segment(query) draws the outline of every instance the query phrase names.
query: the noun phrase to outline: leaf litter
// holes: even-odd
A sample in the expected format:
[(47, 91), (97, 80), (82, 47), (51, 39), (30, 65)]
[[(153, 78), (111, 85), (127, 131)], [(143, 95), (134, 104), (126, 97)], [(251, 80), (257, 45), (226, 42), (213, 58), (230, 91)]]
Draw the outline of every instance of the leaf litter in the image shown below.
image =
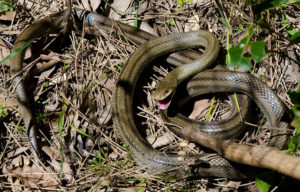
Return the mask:
[[(40, 108), (44, 109), (43, 120), (47, 128), (41, 130), (45, 136), (42, 140), (44, 144), (43, 151), (49, 157), (42, 167), (33, 163), (32, 158), (25, 131), (20, 128), (22, 124), (21, 118), (16, 107), (8, 108), (8, 115), (0, 120), (1, 125), (7, 125), (7, 129), (1, 129), (1, 171), (3, 175), (0, 179), (3, 183), (0, 187), (17, 191), (26, 190), (47, 190), (78, 191), (86, 189), (90, 191), (112, 190), (116, 189), (127, 190), (153, 191), (170, 189), (177, 190), (221, 191), (247, 191), (254, 186), (253, 181), (236, 182), (223, 180), (205, 179), (190, 181), (183, 178), (166, 181), (166, 177), (160, 177), (147, 174), (130, 159), (126, 149), (119, 140), (113, 130), (111, 116), (111, 98), (119, 72), (115, 69), (122, 66), (136, 47), (121, 40), (106, 35), (99, 37), (87, 38), (73, 32), (70, 36), (71, 43), (60, 52), (55, 51), (46, 53), (31, 65), (42, 66), (41, 73), (35, 74), (36, 85), (33, 89), (36, 102), (40, 103)], [(199, 1), (194, 0), (186, 5), (176, 14), (178, 9), (176, 0), (170, 1), (155, 0), (143, 2), (138, 17), (148, 32), (162, 36), (167, 34), (191, 31), (201, 29), (206, 29), (215, 33), (221, 43), (222, 47), (226, 47), (225, 27), (219, 14), (219, 9), (210, 1), (203, 0)], [(145, 84), (142, 92), (147, 95), (144, 104), (140, 106), (138, 116), (142, 118), (141, 124), (148, 127), (145, 131), (149, 143), (163, 151), (170, 150), (181, 154), (202, 152), (197, 145), (181, 139), (169, 131), (160, 117), (151, 95), (158, 80), (164, 72), (159, 72), (150, 78), (155, 80)], [(276, 90), (280, 97), (288, 107), (293, 106), (286, 91), (296, 90), (299, 80), (299, 45), (295, 45), (288, 48), (288, 57), (283, 57), (279, 54), (272, 54), (253, 66), (253, 74), (263, 79), (271, 87)], [(8, 24), (0, 39), (2, 60), (10, 49), (2, 41), (13, 43), (17, 35), (34, 20), (58, 11), (63, 7), (63, 1), (57, 0), (46, 4), (42, 1), (17, 1), (21, 11), (14, 15), (18, 23), (12, 25)], [(114, 1), (114, 7), (126, 13), (117, 13), (100, 1), (82, 1), (81, 5), (74, 1), (74, 6), (96, 9), (100, 8), (110, 10), (112, 17), (126, 23), (133, 23), (135, 17), (136, 1)], [(236, 45), (243, 34), (246, 34), (247, 27), (236, 29), (235, 24), (239, 25), (243, 21), (250, 22), (246, 13), (250, 12), (249, 7), (242, 2), (236, 2), (232, 18), (230, 45)], [(0, 100), (2, 105), (10, 107), (16, 105), (16, 100), (9, 87), (9, 62), (1, 67), (0, 81), (2, 90), (8, 90), (8, 94), (1, 94)], [(282, 52), (288, 45), (287, 41), (278, 35), (265, 34), (264, 37), (254, 35), (253, 40), (266, 39), (267, 49)], [(210, 105), (210, 99), (196, 102), (190, 117), (195, 118), (204, 118)], [(299, 29), (299, 16), (292, 7), (288, 7), (284, 12), (295, 28)], [(62, 145), (58, 130), (58, 118), (62, 108), (62, 104), (68, 105), (65, 116), (65, 123), (62, 128)], [(214, 111), (213, 119), (226, 114), (226, 102), (222, 101)], [(223, 1), (224, 11), (228, 15), (233, 5), (230, 1)], [(31, 46), (27, 52), (25, 63), (30, 63), (35, 59), (30, 52)], [(274, 30), (286, 36), (285, 29), (274, 24)], [(77, 128), (92, 137), (86, 137), (76, 130)], [(12, 137), (6, 148), (2, 147), (7, 140)], [(174, 21), (174, 26), (167, 23), (171, 17)], [(46, 65), (50, 67), (47, 71), (42, 67)], [(117, 7), (121, 2), (127, 4)], [(28, 15), (24, 19), (21, 15)]]

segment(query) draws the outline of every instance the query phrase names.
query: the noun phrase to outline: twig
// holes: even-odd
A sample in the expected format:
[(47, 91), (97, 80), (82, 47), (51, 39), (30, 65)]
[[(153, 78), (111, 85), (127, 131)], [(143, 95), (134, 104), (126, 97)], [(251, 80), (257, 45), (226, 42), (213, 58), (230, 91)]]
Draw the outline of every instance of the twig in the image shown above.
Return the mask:
[(248, 146), (243, 144), (239, 144), (233, 141), (219, 139), (213, 136), (209, 135), (190, 127), (183, 128), (183, 133), (187, 138), (196, 142), (199, 144), (204, 146), (215, 151), (220, 155), (229, 160), (239, 163), (253, 166), (261, 168), (265, 168), (275, 170), (280, 172), (284, 174), (300, 180), (300, 158), (298, 157), (288, 155), (276, 149), (276, 148), (260, 146)]

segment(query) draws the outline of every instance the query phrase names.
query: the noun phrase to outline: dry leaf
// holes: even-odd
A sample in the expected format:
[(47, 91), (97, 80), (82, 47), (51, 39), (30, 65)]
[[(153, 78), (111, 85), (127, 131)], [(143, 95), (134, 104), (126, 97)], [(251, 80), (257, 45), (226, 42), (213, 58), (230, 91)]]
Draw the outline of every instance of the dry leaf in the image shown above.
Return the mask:
[[(138, 15), (140, 15), (147, 11), (149, 3), (149, 1), (144, 1), (143, 3), (139, 5), (138, 11)], [(139, 3), (142, 1), (138, 1)]]
[(8, 98), (8, 94), (6, 93), (8, 93), (6, 89), (0, 88), (0, 104), (4, 106), (4, 107), (7, 106), (13, 106), (18, 105), (18, 102), (16, 98)]
[(4, 15), (2, 11), (0, 15), (0, 20), (8, 21), (12, 21), (14, 17), (15, 13), (16, 12), (5, 12)]
[(165, 133), (163, 136), (159, 137), (156, 138), (154, 135), (148, 136), (147, 139), (149, 142), (150, 143), (152, 144), (153, 148), (157, 148), (168, 145), (169, 144), (173, 141), (175, 140), (175, 139), (172, 133)]
[(95, 11), (99, 6), (101, 2), (101, 0), (82, 0), (81, 3), (80, 8), (87, 9), (85, 10)]
[(152, 27), (150, 26), (148, 22), (145, 22), (143, 21), (140, 26), (140, 29), (145, 31), (153, 35), (158, 36), (158, 34), (156, 30)]
[(16, 177), (20, 179), (22, 183), (26, 186), (36, 187), (40, 186), (49, 188), (54, 189), (56, 189), (56, 187), (59, 183), (58, 184), (59, 179), (56, 175), (56, 174), (46, 172), (39, 167), (38, 167), (34, 164), (31, 166), (24, 165), (23, 167), (9, 168), (5, 166), (2, 168), (4, 174), (9, 174)]
[(231, 191), (236, 190), (240, 187), (241, 183), (240, 181), (229, 181), (225, 186), (227, 187), (224, 187), (222, 191), (227, 192)]
[(33, 8), (34, 4), (34, 2), (33, 1), (23, 0), (19, 0), (18, 3), (23, 6), (27, 8), (29, 10), (31, 10)]
[[(10, 51), (5, 42), (0, 38), (0, 61), (2, 60), (10, 54)], [(11, 59), (7, 60), (4, 64), (6, 66), (10, 66), (10, 60)]]
[(209, 99), (201, 99), (203, 100), (199, 100), (194, 103), (193, 111), (192, 112), (189, 116), (189, 118), (194, 119), (195, 119), (200, 116), (204, 117), (206, 115), (206, 111), (207, 111), (211, 104), (210, 105)]
[(189, 18), (188, 21), (188, 22), (185, 26), (184, 30), (185, 32), (196, 31), (200, 29), (199, 20), (200, 22), (199, 17), (200, 16), (196, 15), (194, 16)]
[(7, 158), (14, 158), (27, 150), (28, 150), (28, 147), (19, 147), (7, 153)]
[[(111, 5), (114, 9), (122, 12), (126, 12), (130, 4), (131, 4), (131, 0), (115, 0)], [(121, 17), (121, 15), (120, 15), (112, 9), (109, 15), (109, 18), (113, 19), (118, 21)]]

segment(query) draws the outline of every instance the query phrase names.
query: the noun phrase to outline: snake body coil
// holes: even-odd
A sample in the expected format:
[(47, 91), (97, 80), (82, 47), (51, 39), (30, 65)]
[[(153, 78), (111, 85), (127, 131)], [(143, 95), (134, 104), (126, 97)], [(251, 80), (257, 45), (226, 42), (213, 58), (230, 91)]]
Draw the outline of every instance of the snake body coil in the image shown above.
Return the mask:
[[(184, 157), (172, 154), (166, 154), (153, 149), (140, 134), (134, 121), (133, 106), (133, 96), (136, 86), (137, 80), (150, 61), (162, 55), (180, 50), (202, 46), (207, 47), (203, 55), (199, 54), (195, 51), (183, 51), (175, 53), (168, 57), (167, 61), (174, 65), (186, 64), (172, 72), (165, 78), (176, 80), (176, 85), (171, 87), (176, 89), (177, 85), (185, 78), (195, 74), (204, 69), (217, 57), (219, 44), (215, 37), (210, 32), (202, 31), (176, 34), (158, 38), (154, 36), (130, 26), (109, 19), (98, 14), (78, 9), (73, 9), (73, 14), (76, 23), (85, 27), (98, 30), (112, 31), (115, 35), (122, 35), (141, 46), (130, 58), (121, 72), (113, 98), (113, 114), (114, 128), (123, 143), (127, 145), (131, 155), (136, 162), (145, 167), (148, 172), (157, 174), (166, 171), (185, 168), (190, 169), (189, 165), (200, 164), (197, 170), (197, 175), (207, 177), (211, 176), (216, 177), (240, 178), (247, 177), (239, 171), (233, 168), (231, 163), (217, 155), (196, 155)], [(263, 82), (249, 75), (235, 74), (231, 72), (221, 72), (210, 71), (208, 76), (200, 76), (207, 73), (201, 73), (191, 80), (187, 88), (192, 95), (201, 94), (200, 92), (194, 93), (195, 90), (206, 90), (203, 92), (215, 92), (217, 88), (222, 87), (232, 91), (240, 91), (244, 92), (254, 99), (259, 104), (265, 104), (261, 108), (265, 114), (271, 126), (276, 126), (283, 113), (283, 106), (278, 98)], [(21, 114), (26, 125), (31, 143), (37, 153), (38, 147), (38, 143), (36, 139), (36, 127), (33, 119), (32, 110), (30, 106), (30, 98), (26, 92), (26, 87), (19, 73), (22, 71), (22, 66), (25, 50), (23, 50), (12, 58), (11, 74), (14, 78), (13, 83), (16, 95), (20, 104)], [(21, 33), (17, 39), (14, 46), (14, 50), (33, 38), (39, 37), (50, 32), (60, 32), (66, 11), (62, 11), (36, 21)], [(184, 118), (167, 118), (167, 120), (174, 122), (189, 122)], [(216, 132), (221, 136), (231, 131), (220, 129)], [(222, 79), (218, 85), (213, 82), (218, 76), (222, 73)], [(165, 88), (171, 84), (170, 80), (165, 85), (161, 84), (160, 87)], [(160, 99), (159, 87), (154, 97)], [(205, 84), (198, 84), (197, 78), (205, 81)], [(243, 76), (242, 80), (237, 78), (237, 76)], [(212, 129), (208, 126), (207, 133)], [(180, 134), (180, 129), (175, 131)], [(236, 120), (235, 124), (240, 124)], [(234, 123), (228, 123), (229, 126)], [(272, 132), (273, 137), (275, 132)]]

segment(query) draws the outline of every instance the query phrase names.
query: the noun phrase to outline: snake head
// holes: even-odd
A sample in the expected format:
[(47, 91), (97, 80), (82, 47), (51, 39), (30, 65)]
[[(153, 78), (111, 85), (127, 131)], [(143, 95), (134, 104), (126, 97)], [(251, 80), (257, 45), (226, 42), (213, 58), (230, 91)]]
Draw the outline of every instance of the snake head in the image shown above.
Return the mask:
[(157, 86), (153, 96), (156, 101), (158, 101), (158, 106), (160, 109), (164, 109), (168, 108), (175, 93), (177, 85), (177, 80), (173, 78), (169, 78), (172, 76), (168, 75), (170, 76), (166, 76)]

